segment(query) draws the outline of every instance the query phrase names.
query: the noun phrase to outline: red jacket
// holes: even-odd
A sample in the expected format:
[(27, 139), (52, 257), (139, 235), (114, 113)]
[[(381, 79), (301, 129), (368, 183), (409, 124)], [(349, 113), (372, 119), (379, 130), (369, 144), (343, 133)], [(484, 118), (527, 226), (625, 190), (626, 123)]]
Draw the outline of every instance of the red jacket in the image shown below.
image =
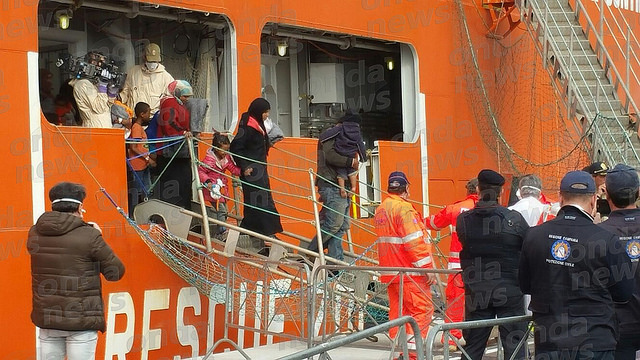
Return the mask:
[(462, 246), (458, 238), (457, 233), (455, 228), (458, 215), (463, 212), (474, 208), (478, 198), (478, 194), (472, 194), (467, 196), (464, 200), (459, 201), (447, 206), (435, 215), (431, 215), (425, 222), (426, 227), (432, 230), (440, 230), (445, 227), (451, 225), (453, 228), (451, 234), (451, 243), (450, 243), (448, 267), (450, 269), (460, 269), (460, 263), (459, 254), (462, 249)]
[[(385, 267), (424, 268), (433, 268), (431, 253), (431, 247), (422, 218), (410, 203), (396, 195), (389, 195), (376, 210), (374, 219), (378, 238), (378, 251), (379, 265)], [(399, 282), (400, 279), (396, 272), (382, 273), (381, 281), (386, 283), (393, 282)], [(408, 272), (408, 276), (423, 278), (427, 275)]]
[(157, 137), (166, 137), (183, 135), (185, 131), (190, 131), (190, 114), (185, 105), (179, 103), (176, 98), (172, 97), (161, 99), (160, 106), (160, 113), (158, 119), (158, 130)]

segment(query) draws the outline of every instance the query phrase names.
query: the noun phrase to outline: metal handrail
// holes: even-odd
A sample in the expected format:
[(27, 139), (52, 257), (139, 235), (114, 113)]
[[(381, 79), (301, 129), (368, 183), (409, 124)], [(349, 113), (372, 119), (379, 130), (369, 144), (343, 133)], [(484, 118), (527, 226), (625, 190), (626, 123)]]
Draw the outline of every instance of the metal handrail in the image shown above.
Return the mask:
[[(409, 316), (404, 316), (349, 335), (331, 342), (326, 342), (314, 347), (294, 353), (278, 359), (279, 360), (301, 360), (312, 356), (321, 354), (339, 347), (347, 345), (359, 340), (361, 340), (382, 332), (387, 331), (392, 328), (403, 326), (408, 323), (412, 328), (415, 334), (420, 334), (420, 329), (414, 318)], [(415, 339), (417, 349), (423, 349), (423, 341), (421, 336), (416, 336)], [(421, 351), (417, 351), (417, 358), (420, 360), (424, 360), (424, 355)]]
[[(603, 13), (600, 17), (612, 36), (621, 54), (624, 54), (627, 61), (627, 77), (626, 82), (629, 83), (629, 73), (633, 74), (636, 82), (640, 84), (640, 81), (635, 71), (635, 67), (630, 65), (630, 56), (633, 56), (639, 69), (640, 67), (640, 60), (635, 51), (630, 51), (633, 44), (640, 52), (640, 43), (631, 29), (631, 27), (626, 18), (622, 13), (620, 9), (614, 6), (604, 6), (600, 2), (596, 2), (596, 6), (601, 13)], [(623, 49), (618, 40), (618, 36), (614, 35), (614, 30), (609, 23), (606, 16), (604, 16), (604, 9), (605, 7), (613, 20), (619, 33), (625, 41), (626, 49)], [(625, 29), (620, 26), (618, 19), (621, 19)], [(617, 14), (614, 14), (612, 8), (617, 8)], [(603, 32), (599, 36), (604, 37)]]
[[(370, 273), (378, 276), (383, 272), (397, 272), (396, 277), (399, 277), (399, 290), (400, 298), (398, 302), (399, 306), (399, 315), (403, 313), (402, 308), (403, 287), (405, 282), (410, 280), (405, 280), (405, 276), (409, 273), (413, 275), (419, 274), (423, 276), (430, 274), (447, 275), (461, 273), (460, 269), (409, 268), (403, 267), (384, 267), (354, 266), (322, 265), (314, 268), (311, 275), (310, 283), (315, 284), (319, 283), (316, 279), (320, 274), (324, 279), (323, 287), (315, 286), (311, 288), (308, 316), (307, 320), (309, 324), (314, 324), (316, 320), (313, 317), (313, 309), (316, 309), (316, 300), (319, 290), (325, 296), (331, 294), (327, 287), (328, 284), (326, 275), (328, 270), (343, 271), (361, 271)], [(370, 299), (363, 299), (351, 294), (350, 298), (357, 301), (362, 305), (370, 306), (388, 311), (390, 309), (386, 306), (380, 305), (374, 302)], [(324, 317), (322, 323), (322, 341), (327, 340), (327, 311), (325, 308), (322, 312)], [(313, 343), (313, 338), (311, 332), (309, 332), (308, 345), (310, 348)], [(440, 281), (439, 277), (437, 277), (437, 284), (441, 287), (440, 291), (444, 295), (444, 289)], [(398, 335), (400, 339), (404, 339), (405, 335), (402, 329)], [(339, 294), (343, 291), (334, 290), (333, 294)], [(402, 341), (402, 347), (406, 346), (406, 341)], [(328, 303), (324, 300), (324, 307)], [(420, 332), (414, 332), (414, 334), (420, 334)]]
[[(434, 353), (433, 348), (437, 333), (454, 329), (466, 329), (486, 327), (490, 327), (498, 325), (502, 325), (519, 322), (528, 322), (532, 321), (532, 316), (528, 315), (524, 315), (520, 316), (517, 316), (483, 320), (468, 321), (453, 323), (436, 324), (429, 333), (426, 340), (427, 352), (427, 359), (433, 359)], [(523, 338), (518, 346), (518, 350), (524, 341), (525, 343), (531, 328), (528, 328), (528, 332), (524, 334)]]
[(638, 109), (631, 95), (627, 85), (623, 80), (619, 72), (608, 51), (605, 46), (604, 42), (599, 34), (594, 30), (596, 29), (581, 1), (580, 0), (576, 0), (576, 12), (579, 17), (579, 13), (583, 13), (585, 19), (589, 27), (586, 35), (588, 39), (588, 30), (593, 28), (593, 32), (598, 46), (601, 50), (602, 54), (603, 55), (613, 71), (618, 83), (620, 84), (623, 90), (628, 102), (624, 108), (629, 112), (629, 104), (633, 110), (637, 111)]
[[(530, 1), (528, 7), (528, 12), (533, 15), (535, 7), (537, 17), (539, 18), (538, 23), (543, 33), (542, 49), (538, 48), (542, 53), (544, 57), (547, 52), (546, 49), (551, 48), (552, 53), (556, 54), (555, 59), (558, 65), (563, 71), (571, 68), (574, 63), (577, 65), (573, 51), (573, 37), (578, 38), (581, 36), (576, 33), (574, 26), (570, 25), (572, 35), (569, 44), (563, 36), (562, 40), (569, 50), (569, 65), (561, 55), (560, 49), (558, 45), (553, 39), (550, 28), (548, 16), (549, 8), (548, 4), (545, 0), (545, 7), (544, 12), (536, 1)], [(582, 96), (575, 96), (575, 101), (577, 101), (585, 116), (591, 120), (596, 118), (596, 115), (590, 110), (584, 97)], [(579, 95), (576, 79), (570, 74), (565, 73), (565, 85), (569, 94), (573, 93)], [(616, 122), (630, 148), (631, 148), (636, 161), (640, 162), (640, 158), (622, 124), (616, 116)], [(595, 94), (588, 88), (589, 94), (594, 98), (596, 107), (596, 113), (599, 113), (598, 109), (599, 105), (599, 93), (606, 91), (601, 81), (598, 81)], [(605, 56), (611, 65), (611, 68), (617, 77), (619, 83), (621, 83), (621, 79), (617, 70), (611, 60), (609, 55), (604, 48)], [(602, 147), (608, 156), (608, 160), (612, 161), (616, 158), (609, 147)], [(591, 70), (596, 74), (604, 70), (601, 68), (595, 68), (590, 64)], [(582, 72), (577, 72), (582, 81), (588, 83)], [(611, 110), (616, 113), (611, 102), (607, 97), (607, 101)], [(595, 55), (592, 53), (587, 53), (585, 49), (581, 49), (584, 56)], [(557, 29), (560, 29), (560, 25), (553, 18), (553, 23)], [(565, 17), (571, 25), (573, 21), (565, 13)], [(604, 136), (599, 131), (597, 134), (600, 139), (604, 140)], [(628, 95), (629, 93), (628, 89), (625, 84), (621, 84)], [(636, 109), (633, 99), (629, 98), (632, 106)], [(602, 45), (602, 40), (598, 37), (598, 43)], [(557, 84), (554, 81), (554, 86), (560, 91)], [(625, 156), (620, 152), (621, 161)], [(524, 1), (519, 1), (521, 7)], [(612, 134), (608, 135), (614, 140)], [(593, 25), (587, 17), (588, 22)]]

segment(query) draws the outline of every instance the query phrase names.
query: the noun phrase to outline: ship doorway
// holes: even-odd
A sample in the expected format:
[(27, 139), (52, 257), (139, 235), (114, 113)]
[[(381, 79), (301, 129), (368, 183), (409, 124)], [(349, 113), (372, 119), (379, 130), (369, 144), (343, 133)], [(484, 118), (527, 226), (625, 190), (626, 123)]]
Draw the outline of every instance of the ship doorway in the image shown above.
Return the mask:
[[(38, 10), (39, 31), (38, 38), (40, 73), (51, 73), (52, 96), (58, 96), (61, 91), (61, 86), (73, 76), (68, 67), (59, 60), (84, 57), (88, 51), (98, 51), (114, 62), (120, 72), (126, 73), (135, 65), (141, 65), (145, 46), (150, 43), (156, 43), (161, 47), (162, 63), (174, 79), (185, 79), (193, 85), (194, 97), (207, 99), (209, 106), (206, 117), (198, 124), (203, 131), (232, 131), (237, 120), (237, 105), (233, 97), (237, 86), (232, 64), (235, 38), (233, 30), (226, 18), (222, 15), (172, 8), (159, 5), (117, 0), (97, 1), (45, 0), (40, 2)], [(45, 112), (41, 85), (41, 106)], [(60, 19), (66, 15), (66, 23)]]
[(272, 105), (271, 117), (282, 129), (285, 136), (317, 138), (321, 132), (334, 125), (347, 108), (362, 115), (361, 127), (366, 148), (373, 149), (376, 140), (416, 141), (417, 79), (414, 53), (408, 45), (316, 30), (268, 23), (263, 30), (261, 40), (261, 58), (262, 94)]

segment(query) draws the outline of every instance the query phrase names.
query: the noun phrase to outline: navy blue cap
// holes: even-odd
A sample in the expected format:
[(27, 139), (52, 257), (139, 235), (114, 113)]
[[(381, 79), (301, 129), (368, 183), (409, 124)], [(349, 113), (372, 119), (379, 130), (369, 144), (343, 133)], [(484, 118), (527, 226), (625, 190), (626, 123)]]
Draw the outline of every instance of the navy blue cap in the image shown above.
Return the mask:
[(640, 186), (640, 181), (636, 169), (630, 166), (623, 164), (617, 164), (614, 168), (609, 171), (605, 181), (607, 192), (612, 194), (619, 193), (622, 195), (627, 195), (631, 192), (635, 192)]
[(497, 172), (493, 170), (487, 169), (482, 169), (478, 174), (477, 179), (478, 183), (487, 185), (502, 186), (505, 182), (505, 178)]
[(560, 191), (569, 193), (592, 194), (596, 192), (596, 187), (595, 182), (592, 176), (588, 173), (584, 171), (571, 171), (566, 174), (562, 179), (560, 185)]
[(408, 185), (410, 183), (409, 182), (406, 176), (403, 172), (395, 171), (390, 174), (388, 180), (388, 186), (391, 188), (395, 188)]

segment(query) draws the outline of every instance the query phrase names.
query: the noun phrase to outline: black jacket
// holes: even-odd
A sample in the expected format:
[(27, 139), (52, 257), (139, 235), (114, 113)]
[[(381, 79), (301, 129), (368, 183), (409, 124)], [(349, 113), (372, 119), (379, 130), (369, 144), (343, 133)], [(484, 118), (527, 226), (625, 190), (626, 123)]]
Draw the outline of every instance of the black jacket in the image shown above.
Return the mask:
[(456, 229), (462, 248), (460, 255), (461, 266), (463, 270), (463, 278), (467, 295), (474, 297), (478, 300), (487, 299), (492, 299), (494, 304), (506, 301), (506, 297), (522, 296), (518, 283), (518, 265), (523, 238), (529, 228), (527, 223), (520, 213), (501, 206), (494, 201), (478, 201), (475, 208), (458, 215)]
[(339, 154), (335, 148), (335, 127), (327, 130), (320, 135), (317, 146), (317, 171), (316, 184), (319, 188), (324, 187), (337, 186), (337, 168), (352, 168), (353, 157), (344, 156)]
[(616, 345), (616, 323), (613, 301), (627, 301), (631, 296), (633, 281), (620, 276), (621, 269), (630, 268), (629, 258), (620, 249), (617, 236), (594, 224), (592, 218), (582, 210), (574, 206), (569, 205), (563, 207), (556, 218), (552, 220), (530, 229), (524, 242), (520, 265), (520, 284), (523, 292), (531, 295), (530, 309), (536, 324), (535, 340), (537, 349), (546, 350), (601, 351), (615, 350)]
[(604, 221), (600, 226), (613, 233), (618, 235), (626, 253), (630, 258), (632, 269), (628, 274), (633, 274), (635, 281), (635, 289), (632, 297), (628, 303), (618, 303), (614, 304), (619, 326), (619, 331), (621, 335), (636, 335), (640, 338), (640, 269), (639, 265), (640, 251), (640, 209), (627, 209), (623, 210), (617, 210), (610, 213), (608, 220)]
[(124, 266), (102, 237), (100, 232), (78, 217), (71, 214), (52, 211), (44, 213), (30, 230), (27, 245), (31, 258), (32, 288), (32, 309), (31, 318), (33, 323), (40, 328), (74, 331), (95, 330), (105, 331), (104, 310), (100, 274), (110, 281), (118, 281), (124, 274)]

